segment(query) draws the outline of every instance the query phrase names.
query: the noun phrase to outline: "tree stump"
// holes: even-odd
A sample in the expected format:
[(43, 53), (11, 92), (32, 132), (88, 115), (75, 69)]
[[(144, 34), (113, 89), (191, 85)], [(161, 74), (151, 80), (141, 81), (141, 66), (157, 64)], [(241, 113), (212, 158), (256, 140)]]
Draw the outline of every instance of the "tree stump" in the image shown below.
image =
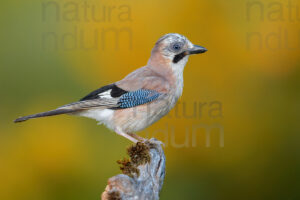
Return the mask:
[(165, 175), (165, 163), (166, 159), (163, 150), (161, 146), (163, 143), (153, 138), (142, 143), (140, 142), (132, 146), (127, 149), (127, 152), (131, 159), (124, 158), (123, 160), (116, 161), (121, 165), (120, 168), (123, 174), (120, 174), (110, 178), (104, 192), (102, 194), (102, 200), (158, 200), (159, 196), (163, 183)]

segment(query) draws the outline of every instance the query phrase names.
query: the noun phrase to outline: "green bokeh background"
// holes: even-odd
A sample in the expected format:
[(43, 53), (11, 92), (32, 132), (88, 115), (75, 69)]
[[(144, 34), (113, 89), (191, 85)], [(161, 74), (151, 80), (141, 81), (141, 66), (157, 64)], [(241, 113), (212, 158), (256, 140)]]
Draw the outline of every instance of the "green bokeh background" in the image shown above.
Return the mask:
[[(293, 200), (300, 199), (300, 151), (299, 147), (300, 77), (300, 5), (298, 0), (223, 1), (219, 0), (207, 1), (151, 0), (111, 0), (91, 1), (63, 0), (59, 1), (37, 0), (19, 1), (1, 1), (0, 14), (0, 87), (1, 91), (0, 106), (0, 200), (27, 199), (49, 200), (84, 199), (99, 199), (109, 177), (120, 173), (116, 161), (125, 156), (125, 149), (131, 143), (97, 124), (93, 120), (71, 116), (61, 116), (39, 119), (20, 124), (13, 124), (13, 120), (19, 116), (49, 110), (77, 100), (98, 87), (118, 80), (137, 68), (145, 65), (155, 42), (162, 35), (171, 32), (177, 32), (186, 35), (191, 41), (208, 49), (207, 53), (190, 58), (184, 74), (185, 84), (183, 95), (177, 108), (181, 113), (178, 117), (174, 111), (141, 133), (141, 136), (154, 136), (166, 143), (167, 173), (160, 199), (205, 199), (209, 200), (256, 199), (278, 199)], [(206, 136), (203, 130), (197, 132), (197, 146), (192, 146), (191, 128), (201, 124), (209, 126), (216, 124), (224, 128), (224, 147), (220, 147), (218, 130), (211, 131), (211, 147), (205, 147)], [(212, 102), (221, 102), (222, 117), (212, 115)], [(98, 34), (97, 48), (88, 50), (80, 47), (80, 37), (88, 47), (94, 44), (95, 30)], [(186, 104), (186, 113), (193, 115), (195, 102), (203, 105), (202, 109), (196, 107), (197, 117), (182, 115), (182, 105)], [(102, 37), (106, 30), (122, 30), (117, 42), (112, 32)], [(91, 18), (91, 6), (96, 9), (95, 14), (101, 21), (97, 22)], [(84, 1), (90, 6), (85, 18)]]

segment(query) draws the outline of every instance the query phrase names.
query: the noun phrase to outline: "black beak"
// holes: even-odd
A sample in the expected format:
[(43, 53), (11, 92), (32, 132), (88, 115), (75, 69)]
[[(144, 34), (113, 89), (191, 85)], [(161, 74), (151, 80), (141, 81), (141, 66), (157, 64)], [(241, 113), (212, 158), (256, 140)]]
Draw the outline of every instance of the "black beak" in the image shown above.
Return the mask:
[(194, 45), (194, 47), (187, 50), (187, 52), (189, 55), (193, 54), (197, 54), (204, 53), (208, 50), (204, 47), (196, 45)]

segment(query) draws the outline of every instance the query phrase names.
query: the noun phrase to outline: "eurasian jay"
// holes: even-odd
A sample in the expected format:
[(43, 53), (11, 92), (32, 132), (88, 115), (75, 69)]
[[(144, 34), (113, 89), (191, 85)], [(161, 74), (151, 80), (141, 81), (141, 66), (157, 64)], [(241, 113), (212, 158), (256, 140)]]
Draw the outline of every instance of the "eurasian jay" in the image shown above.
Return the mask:
[(189, 57), (189, 55), (203, 53), (207, 51), (204, 47), (193, 45), (185, 36), (174, 33), (163, 35), (157, 42), (152, 50), (151, 56), (146, 66), (140, 68), (134, 71), (121, 80), (96, 90), (74, 103), (68, 104), (51, 111), (30, 115), (16, 119), (15, 122), (21, 122), (29, 119), (34, 118), (64, 114), (69, 114), (83, 116), (97, 120), (99, 124), (103, 124), (120, 135), (130, 140), (135, 143), (143, 139), (133, 133), (144, 129), (166, 115), (175, 105), (182, 93), (183, 89), (183, 71)]

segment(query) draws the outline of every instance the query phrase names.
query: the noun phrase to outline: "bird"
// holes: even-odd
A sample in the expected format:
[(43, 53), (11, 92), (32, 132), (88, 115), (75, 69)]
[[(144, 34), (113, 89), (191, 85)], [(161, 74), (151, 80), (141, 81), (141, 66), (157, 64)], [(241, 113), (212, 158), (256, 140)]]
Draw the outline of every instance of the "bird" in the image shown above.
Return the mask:
[(195, 45), (184, 36), (177, 33), (168, 33), (159, 38), (151, 52), (151, 55), (146, 65), (130, 73), (121, 80), (104, 86), (98, 89), (93, 91), (76, 102), (64, 105), (56, 109), (40, 113), (17, 118), (14, 122), (22, 122), (29, 119), (56, 115), (65, 114), (81, 116), (94, 119), (100, 124), (104, 124), (109, 129), (135, 143), (146, 140), (135, 133), (144, 129), (156, 122), (168, 113), (175, 105), (178, 100), (181, 96), (183, 91), (183, 72), (190, 55), (205, 53), (207, 50), (204, 46)]

